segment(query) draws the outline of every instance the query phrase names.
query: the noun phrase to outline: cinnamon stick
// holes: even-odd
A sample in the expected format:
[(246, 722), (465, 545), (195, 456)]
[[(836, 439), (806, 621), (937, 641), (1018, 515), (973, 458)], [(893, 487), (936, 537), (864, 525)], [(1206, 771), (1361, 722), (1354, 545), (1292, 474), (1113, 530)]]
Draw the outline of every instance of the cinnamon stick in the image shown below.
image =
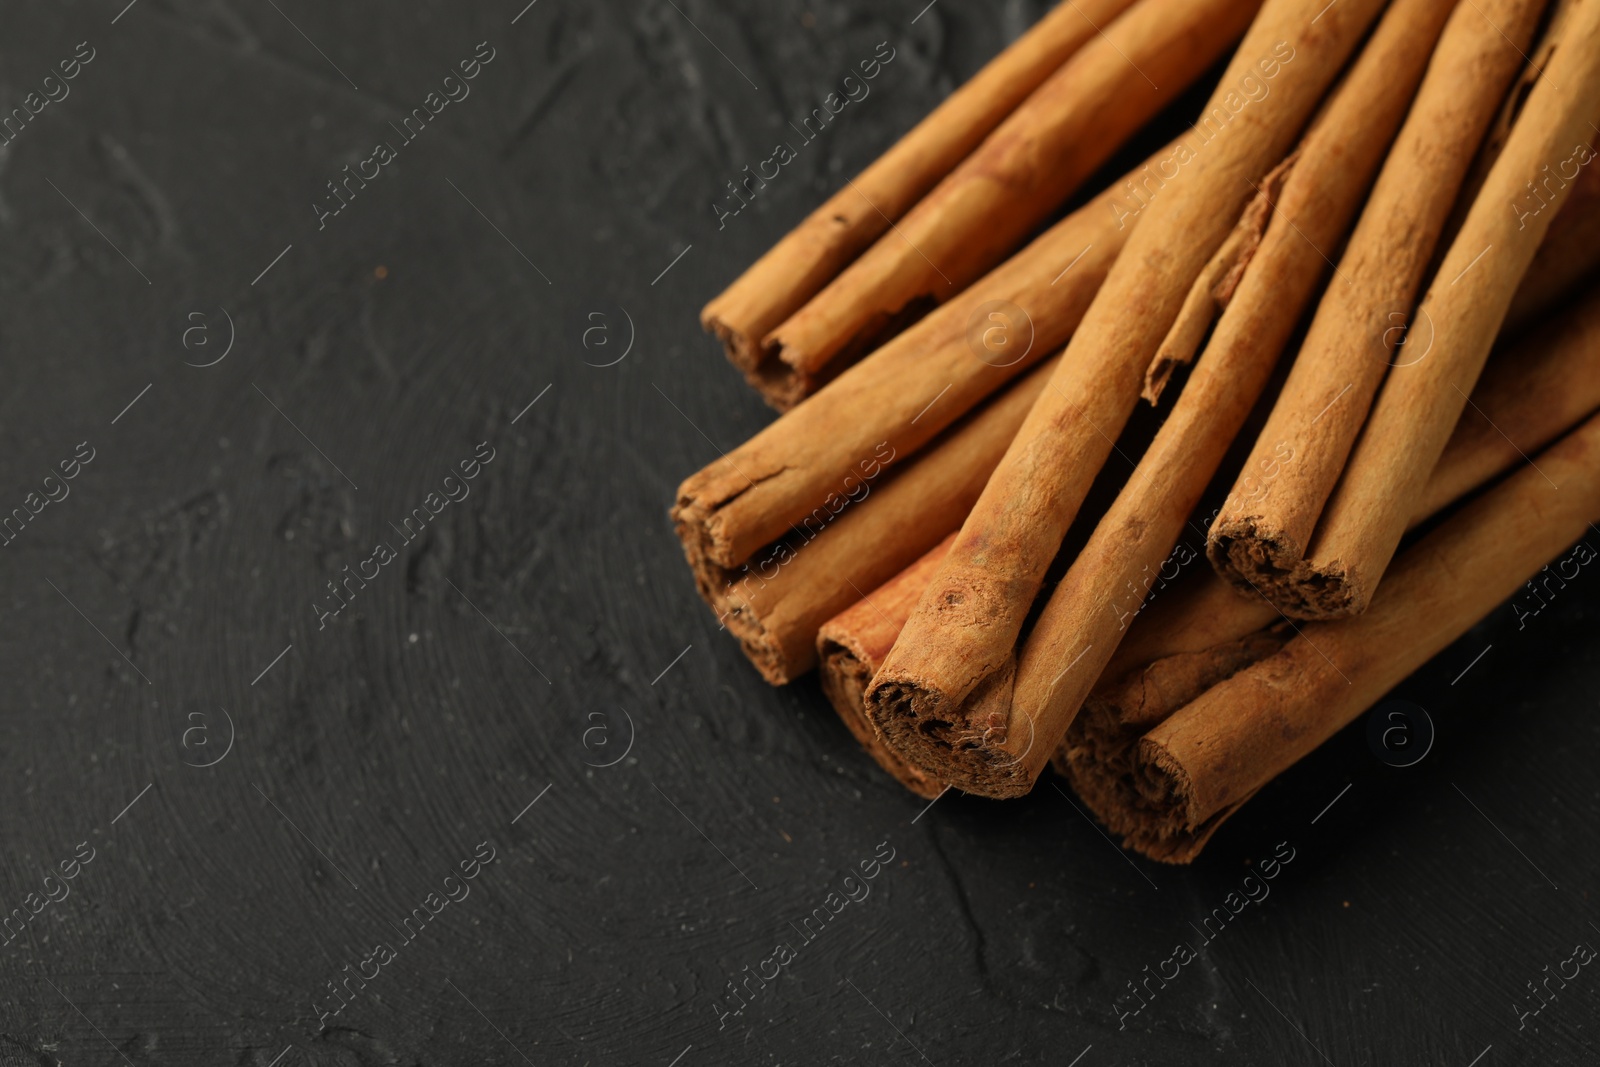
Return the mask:
[[(849, 489), (843, 482), (884, 446), (883, 470), (906, 459), (995, 390), (1049, 355), (1071, 335), (1139, 217), (1118, 207), (1124, 190), (1113, 186), (1060, 221), (1001, 266), (831, 382), (813, 401), (792, 409), (742, 445), (683, 481), (672, 515), (691, 565), (702, 572), (701, 586), (722, 584), (711, 569), (738, 567), (759, 550), (820, 513), (825, 517), (830, 499)], [(1170, 145), (1128, 176), (1139, 180), (1173, 153)], [(1010, 328), (996, 335), (989, 328), (997, 317)]]
[(1600, 284), (1593, 284), (1556, 318), (1531, 331), (1524, 340), (1489, 362), (1428, 480), (1415, 499), (1416, 516), (1429, 515), (1531, 455), (1600, 407)]
[(1534, 42), (1525, 52), (1521, 71), (1513, 82), (1487, 132), (1454, 204), (1442, 243), (1448, 245), (1453, 239), (1510, 134), (1532, 88), (1542, 76), (1561, 39), (1572, 9), (1583, 0), (1548, 0), (1542, 20), (1543, 26)]
[(1284, 582), (1263, 590), (1285, 612), (1307, 618), (1339, 617), (1364, 611), (1399, 544), (1412, 501), (1444, 447), (1476, 381), (1513, 296), (1549, 226), (1571, 190), (1571, 180), (1594, 155), (1589, 146), (1600, 113), (1600, 2), (1575, 7), (1545, 74), (1535, 87), (1416, 314), (1431, 327), (1426, 355), (1392, 369), (1315, 534), (1307, 557)]
[(846, 504), (835, 520), (813, 535), (807, 530), (770, 546), (740, 570), (711, 572), (720, 583), (702, 591), (768, 683), (785, 684), (815, 666), (817, 632), (822, 623), (884, 582), (960, 525), (1043, 387), (1052, 364), (1047, 362), (1030, 372), (956, 426), (902, 470)]
[(830, 365), (878, 337), (900, 315), (948, 300), (1009, 253), (1134, 133), (1201, 75), (1243, 31), (1261, 0), (1138, 0), (1078, 51), (890, 231), (764, 340), (778, 355), (777, 376), (760, 384), (765, 394), (780, 407), (794, 403), (831, 372)]
[[(1412, 106), (1323, 297), (1277, 401), (1209, 535), (1207, 551), (1213, 565), (1247, 596), (1255, 589), (1277, 601), (1302, 558), (1316, 522), (1337, 481), (1389, 362), (1456, 194), (1506, 90), (1519, 69), (1544, 0), (1477, 0), (1457, 6), (1443, 31)], [(1418, 337), (1398, 359), (1409, 360)]]
[(868, 683), (888, 653), (921, 594), (954, 539), (954, 532), (906, 569), (824, 624), (817, 635), (818, 676), (823, 690), (847, 728), (878, 765), (913, 793), (931, 800), (944, 790), (947, 785), (905, 761), (880, 738), (865, 712), (863, 698)]
[(1364, 711), (1401, 679), (1444, 648), (1515, 592), (1526, 578), (1579, 542), (1562, 561), (1560, 580), (1569, 579), (1597, 556), (1591, 523), (1600, 519), (1600, 416), (1593, 417), (1405, 552), (1374, 596), (1368, 612), (1354, 619), (1308, 624), (1279, 651), (1212, 688), (1153, 729), (1140, 742), (1132, 781), (1137, 797), (1108, 811), (1129, 846), (1155, 858), (1177, 863), (1190, 861), (1223, 821), (1261, 788)]
[[(1280, 649), (1295, 633), (1263, 598), (1241, 599), (1214, 573), (1203, 572), (1153, 608), (1134, 628), (1076, 718), (1051, 763), (1109, 826), (1120, 810), (1137, 804), (1133, 785), (1137, 745), (1145, 732), (1214, 686)], [(1594, 288), (1566, 315), (1528, 340), (1493, 358), (1417, 503), (1411, 522), (1415, 525), (1534, 454), (1600, 408), (1600, 288)]]
[(723, 341), (730, 360), (756, 382), (771, 354), (759, 344), (770, 331), (798, 309), (917, 202), (1102, 26), (1120, 15), (1134, 0), (1069, 0), (1056, 7), (973, 76), (849, 184), (827, 200), (707, 305), (701, 313), (702, 326)]
[[(1585, 166), (1574, 180), (1567, 201), (1555, 217), (1523, 279), (1506, 317), (1507, 328), (1515, 330), (1536, 322), (1555, 304), (1600, 267), (1600, 167)], [(1600, 155), (1596, 150), (1598, 140), (1590, 142), (1590, 152)]]
[[(1417, 499), (1411, 523), (1419, 523), (1518, 464), (1600, 407), (1600, 285), (1593, 285), (1552, 321), (1543, 324), (1504, 352), (1491, 359), (1438, 462)], [(1201, 653), (1260, 631), (1282, 617), (1262, 596), (1238, 597), (1227, 583), (1208, 570), (1184, 579), (1139, 617), (1104, 670), (1096, 693), (1119, 690), (1136, 695), (1134, 700), (1116, 700), (1128, 716), (1143, 717), (1129, 707), (1160, 701), (1150, 713), (1160, 718), (1213, 683), (1180, 684), (1157, 677), (1182, 678), (1193, 666), (1203, 676), (1212, 669), (1195, 660), (1177, 661), (1154, 672), (1148, 669), (1162, 659)], [(1142, 670), (1146, 677), (1129, 679), (1129, 673)], [(1516, 336), (1508, 326), (1502, 337)]]
[[(1268, 177), (1244, 219), (1244, 228), (1257, 233), (1269, 208), (1272, 218), (1245, 269), (1208, 345), (1172, 411), (1117, 498), (1048, 599), (1019, 656), (1006, 749), (1017, 763), (999, 788), (1009, 792), (1020, 775), (1032, 786), (1145, 601), (1203, 551), (1178, 542), (1186, 523), (1259, 395), (1327, 263), (1319, 249), (1336, 247), (1352, 221), (1422, 75), (1427, 56), (1453, 6), (1453, 0), (1397, 0), (1387, 10), (1363, 51), (1290, 161)], [(987, 794), (993, 786), (988, 778), (955, 779), (960, 788)], [(1167, 373), (1159, 357), (1150, 375)]]
[[(1191, 145), (1184, 144), (1172, 185), (1148, 207), (1069, 345), (1049, 384), (991, 479), (868, 693), (869, 712), (880, 733), (910, 761), (945, 781), (983, 781), (990, 796), (1025, 790), (1033, 778), (1006, 750), (1017, 637), (1049, 562), (1140, 394), (1144, 373), (1197, 276), (1228, 234), (1259, 179), (1283, 157), (1380, 6), (1373, 0), (1329, 6), (1293, 0), (1268, 0), (1225, 73)], [(1221, 123), (1213, 137), (1204, 137), (1205, 123)], [(1258, 96), (1249, 87), (1270, 87)]]
[[(1118, 781), (1131, 772), (1132, 753), (1143, 732), (1217, 683), (1277, 650), (1294, 633), (1264, 598), (1243, 599), (1210, 570), (1195, 571), (1164, 593), (1132, 624), (1052, 761), (1097, 812), (1094, 796), (1124, 788)], [(1600, 287), (1595, 287), (1558, 319), (1492, 360), (1419, 500), (1412, 524), (1417, 524), (1539, 451), (1600, 407)], [(954, 538), (948, 538), (924, 557), (822, 626), (818, 638), (821, 684), (841, 716), (885, 768), (915, 792), (943, 786), (895, 755), (868, 727), (861, 699), (865, 685), (878, 670)]]

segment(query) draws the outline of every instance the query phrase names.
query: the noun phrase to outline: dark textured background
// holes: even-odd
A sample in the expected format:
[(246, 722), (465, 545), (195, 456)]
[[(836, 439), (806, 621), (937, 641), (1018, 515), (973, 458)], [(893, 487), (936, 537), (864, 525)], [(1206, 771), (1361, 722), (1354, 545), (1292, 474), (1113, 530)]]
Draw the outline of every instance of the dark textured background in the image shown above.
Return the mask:
[[(678, 481), (770, 418), (695, 325), (696, 309), (846, 175), (855, 172), (1038, 14), (1038, 4), (942, 0), (913, 24), (922, 1), (539, 0), (465, 4), (216, 0), (7, 3), (0, 25), (0, 103), (7, 112), (84, 39), (97, 57), (0, 155), (0, 337), (8, 382), (0, 401), (0, 511), (17, 506), (84, 440), (96, 458), (0, 555), (5, 600), (0, 912), (19, 907), (85, 841), (95, 859), (0, 952), (0, 1064), (937, 1064), (1572, 1064), (1593, 1062), (1600, 972), (1587, 968), (1519, 1032), (1513, 1003), (1584, 941), (1597, 944), (1597, 576), (1587, 572), (1521, 632), (1505, 607), (1402, 687), (1439, 726), (1429, 757), (1403, 771), (1376, 760), (1358, 724), (1262, 793), (1188, 870), (1129, 860), (1048, 782), (1020, 803), (946, 797), (926, 814), (857, 752), (812, 683), (767, 689), (696, 598), (664, 513)], [(899, 51), (871, 92), (720, 233), (708, 204), (883, 40)], [(482, 40), (496, 59), (354, 202), (319, 233), (311, 204)], [(1112, 1002), (1283, 840), (1296, 859), (1194, 963), (1120, 1031)], [(721, 1030), (712, 1004), (885, 840), (897, 858), (747, 1010)], [(498, 858), (324, 1030), (311, 1003), (486, 840)], [(497, 457), (415, 545), (386, 533), (484, 440)], [(324, 631), (311, 604), (383, 537), (404, 550)]]

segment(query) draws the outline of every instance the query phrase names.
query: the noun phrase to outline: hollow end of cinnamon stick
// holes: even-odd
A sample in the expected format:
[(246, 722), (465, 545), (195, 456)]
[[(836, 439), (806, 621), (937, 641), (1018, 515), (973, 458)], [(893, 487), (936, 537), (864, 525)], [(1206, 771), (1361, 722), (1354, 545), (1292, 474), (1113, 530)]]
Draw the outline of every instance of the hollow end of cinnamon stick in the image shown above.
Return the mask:
[(709, 305), (702, 311), (701, 322), (702, 328), (720, 342), (729, 361), (749, 379), (755, 372), (762, 361), (762, 353), (756, 341), (745, 332), (717, 313), (714, 305)]
[(1008, 731), (1011, 723), (1011, 690), (1016, 675), (1013, 661), (984, 679), (958, 708), (951, 710), (936, 702), (928, 690), (909, 681), (875, 678), (865, 707), (884, 742), (922, 772), (962, 790), (997, 799), (1020, 797), (1030, 792), (1038, 771), (1028, 760), (1033, 746), (1029, 730), (1016, 746)]
[(879, 737), (865, 711), (864, 695), (873, 675), (873, 657), (865, 650), (851, 646), (847, 636), (823, 632), (818, 641), (819, 677), (823, 691), (852, 735), (872, 759), (886, 772), (908, 790), (925, 799), (934, 799), (946, 788), (946, 784), (904, 760)]
[(1247, 515), (1236, 518), (1220, 517), (1213, 523), (1208, 535), (1207, 556), (1217, 574), (1241, 593), (1256, 591), (1273, 602), (1303, 557), (1303, 547), (1284, 530), (1264, 524), (1259, 516)]
[(780, 347), (763, 339), (758, 339), (718, 318), (703, 319), (704, 328), (721, 342), (728, 360), (742, 375), (747, 383), (770, 407), (779, 412), (786, 412), (819, 389), (847, 364), (842, 362), (836, 367), (830, 366), (828, 375), (814, 375), (802, 372), (782, 360)]
[(726, 551), (726, 545), (720, 546), (710, 529), (714, 518), (687, 489), (686, 482), (684, 488), (680, 490), (677, 504), (670, 510), (669, 515), (701, 594), (709, 601), (713, 596), (708, 587), (714, 584), (721, 568), (715, 557), (719, 551)]
[(1303, 547), (1284, 531), (1265, 526), (1255, 515), (1219, 520), (1212, 526), (1206, 552), (1216, 572), (1243, 596), (1264, 597), (1291, 618), (1326, 619), (1359, 614), (1366, 606), (1361, 583), (1336, 560), (1314, 565), (1306, 559)]
[(1294, 635), (1289, 626), (1278, 624), (1202, 651), (1171, 654), (1095, 689), (1077, 716), (1051, 762), (1103, 825), (1122, 837), (1124, 846), (1164, 863), (1188, 863), (1198, 854), (1222, 818), (1196, 828), (1189, 823), (1186, 778), (1160, 770), (1153, 772), (1136, 758), (1143, 735), (1208, 689), (1275, 653)]
[(780, 412), (786, 412), (815, 392), (835, 375), (820, 377), (798, 371), (781, 358), (781, 347), (763, 343), (763, 357), (753, 369), (745, 374), (746, 381), (770, 407)]
[(1136, 747), (1133, 786), (1139, 799), (1143, 816), (1125, 837), (1127, 846), (1157, 861), (1173, 864), (1188, 864), (1196, 858), (1218, 829), (1249, 797), (1244, 798), (1217, 811), (1207, 818), (1198, 818), (1195, 812), (1193, 787), (1182, 765), (1157, 743), (1143, 738)]
[(1160, 789), (1140, 788), (1141, 769), (1134, 759), (1143, 732), (1122, 722), (1115, 705), (1091, 698), (1079, 713), (1055, 761), (1075, 792), (1107, 829), (1121, 838), (1124, 846), (1166, 863), (1189, 863), (1206, 842), (1187, 831), (1181, 816), (1175, 817), (1170, 805), (1147, 800), (1147, 793), (1181, 793), (1179, 786), (1163, 782)]
[(870, 718), (864, 701), (867, 688), (893, 646), (910, 613), (956, 536), (953, 532), (938, 545), (875, 590), (822, 625), (815, 639), (821, 687), (852, 734), (885, 771), (914, 793), (929, 800), (940, 794), (948, 784), (910, 763), (883, 740)]
[(812, 667), (810, 641), (796, 642), (796, 648), (787, 647), (782, 635), (769, 629), (758, 612), (752, 610), (738, 593), (725, 598), (719, 614), (728, 630), (738, 641), (745, 655), (767, 683), (776, 686), (787, 684)]

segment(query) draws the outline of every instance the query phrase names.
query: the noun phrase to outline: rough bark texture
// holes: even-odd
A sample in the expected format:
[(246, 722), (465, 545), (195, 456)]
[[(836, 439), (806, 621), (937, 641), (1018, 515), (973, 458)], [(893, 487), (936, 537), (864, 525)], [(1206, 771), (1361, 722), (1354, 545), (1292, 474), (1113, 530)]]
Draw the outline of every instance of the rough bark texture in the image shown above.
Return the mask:
[(1416, 497), (1447, 442), (1481, 370), (1513, 296), (1552, 221), (1571, 192), (1571, 178), (1594, 156), (1589, 146), (1600, 110), (1600, 4), (1591, 1), (1574, 10), (1543, 78), (1537, 84), (1416, 313), (1431, 326), (1426, 352), (1392, 369), (1312, 541), (1306, 561), (1282, 588), (1264, 590), (1285, 612), (1307, 618), (1340, 617), (1365, 610), (1399, 544)]
[[(1115, 193), (1108, 190), (1065, 218), (1000, 267), (833, 381), (814, 401), (796, 407), (680, 484), (672, 515), (689, 561), (734, 568), (849, 490), (845, 478), (861, 478), (864, 462), (881, 469), (905, 460), (998, 388), (1048, 356), (1071, 335), (1123, 246), (1132, 225), (1120, 226), (1111, 206)], [(984, 344), (990, 313), (1001, 315), (1001, 344)]]
[(932, 800), (948, 786), (904, 761), (878, 735), (865, 711), (864, 692), (894, 643), (921, 594), (954, 538), (954, 532), (913, 564), (826, 623), (816, 637), (820, 685), (847, 728), (878, 765), (915, 794)]
[[(1241, 44), (1170, 184), (1142, 213), (1144, 217), (1069, 344), (1062, 363), (993, 477), (867, 697), (873, 721), (908, 760), (965, 788), (980, 782), (989, 795), (1014, 795), (1030, 788), (1034, 776), (1018, 758), (1035, 741), (1024, 718), (1011, 733), (1010, 693), (1019, 630), (1081, 501), (1140, 395), (1146, 370), (1197, 276), (1233, 228), (1257, 183), (1287, 152), (1376, 13), (1378, 3), (1339, 3), (1320, 14), (1313, 4), (1274, 0), (1266, 5)], [(1259, 84), (1270, 73), (1270, 92), (1236, 111), (1237, 85)], [(1208, 138), (1204, 122), (1220, 124)]]
[[(1531, 574), (1591, 532), (1591, 523), (1600, 517), (1600, 416), (1595, 416), (1537, 457), (1537, 467), (1527, 465), (1407, 551), (1364, 616), (1308, 625), (1279, 651), (1215, 686), (1150, 731), (1139, 744), (1132, 777), (1146, 811), (1129, 844), (1156, 856), (1163, 842), (1206, 835), (1255, 792), (1367, 708), (1405, 676), (1515, 592)], [(1596, 558), (1595, 548), (1579, 545), (1585, 563)]]
[[(1116, 499), (1047, 601), (1022, 650), (1013, 697), (1013, 716), (1027, 716), (1036, 745), (1026, 765), (1038, 773), (1059, 745), (1076, 713), (1144, 604), (1205, 551), (1179, 541), (1186, 525), (1263, 388), (1326, 265), (1319, 250), (1341, 242), (1400, 122), (1434, 41), (1453, 5), (1443, 0), (1400, 0), (1390, 8), (1295, 154), (1263, 181), (1231, 243), (1255, 250), (1243, 264), (1231, 301), (1173, 409)], [(1208, 294), (1218, 284), (1202, 275)]]
[(916, 559), (961, 524), (1045, 383), (1054, 360), (1039, 366), (950, 429), (931, 446), (859, 498), (846, 497), (838, 513), (813, 534), (809, 528), (762, 550), (751, 562), (738, 569), (717, 568), (703, 563), (695, 568), (698, 589), (769, 683), (784, 684), (815, 667), (815, 642), (819, 625)]
[(1140, 0), (1091, 39), (1014, 112), (974, 152), (865, 253), (765, 339), (797, 384), (818, 377), (843, 352), (869, 343), (903, 312), (948, 300), (1006, 256), (1129, 138), (1221, 57), (1243, 31), (1261, 0)]
[[(1115, 20), (1134, 0), (1074, 0), (1060, 4), (950, 95), (880, 157), (804, 219), (701, 311), (702, 325), (721, 340), (732, 363), (780, 407), (789, 406), (811, 390), (808, 384), (795, 391), (783, 388), (786, 372), (775, 366), (774, 352), (760, 343), (769, 332), (794, 313), (907, 212), (1096, 32), (1096, 26)], [(767, 184), (757, 176), (752, 182), (752, 191)]]
[(1440, 38), (1414, 102), (1325, 293), (1279, 397), (1209, 535), (1208, 554), (1214, 566), (1246, 595), (1253, 589), (1284, 605), (1289, 587), (1302, 580), (1303, 559), (1317, 521), (1338, 480), (1390, 363), (1408, 361), (1428, 337), (1423, 329), (1395, 353), (1457, 193), (1510, 84), (1524, 64), (1522, 54), (1534, 32), (1545, 0), (1495, 0), (1487, 6), (1458, 3)]

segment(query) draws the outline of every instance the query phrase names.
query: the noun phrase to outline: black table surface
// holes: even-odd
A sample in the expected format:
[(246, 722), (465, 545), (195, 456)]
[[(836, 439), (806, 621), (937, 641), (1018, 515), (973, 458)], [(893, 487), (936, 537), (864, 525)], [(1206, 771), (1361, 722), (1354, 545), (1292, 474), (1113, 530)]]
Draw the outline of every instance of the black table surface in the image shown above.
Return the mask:
[[(0, 984), (0, 1064), (940, 1064), (1576, 1064), (1594, 1062), (1600, 969), (1576, 963), (1596, 944), (1598, 576), (1586, 570), (1531, 618), (1503, 607), (1395, 691), (1428, 709), (1437, 734), (1421, 763), (1387, 766), (1358, 722), (1265, 790), (1185, 869), (1123, 854), (1050, 777), (1021, 802), (947, 796), (929, 808), (891, 783), (856, 749), (812, 681), (769, 689), (696, 597), (665, 513), (678, 482), (772, 418), (696, 325), (700, 304), (1041, 13), (1032, 2), (602, 0), (308, 4), (307, 0), (18, 1), (3, 13), (3, 113), (20, 106), (0, 153), (3, 552), (5, 606)], [(876, 80), (739, 215), (719, 221), (711, 204), (883, 42), (895, 52)], [(1293, 860), (1227, 924), (1205, 922), (1273, 854)], [(1182, 942), (1198, 953), (1169, 980), (1152, 979)]]

